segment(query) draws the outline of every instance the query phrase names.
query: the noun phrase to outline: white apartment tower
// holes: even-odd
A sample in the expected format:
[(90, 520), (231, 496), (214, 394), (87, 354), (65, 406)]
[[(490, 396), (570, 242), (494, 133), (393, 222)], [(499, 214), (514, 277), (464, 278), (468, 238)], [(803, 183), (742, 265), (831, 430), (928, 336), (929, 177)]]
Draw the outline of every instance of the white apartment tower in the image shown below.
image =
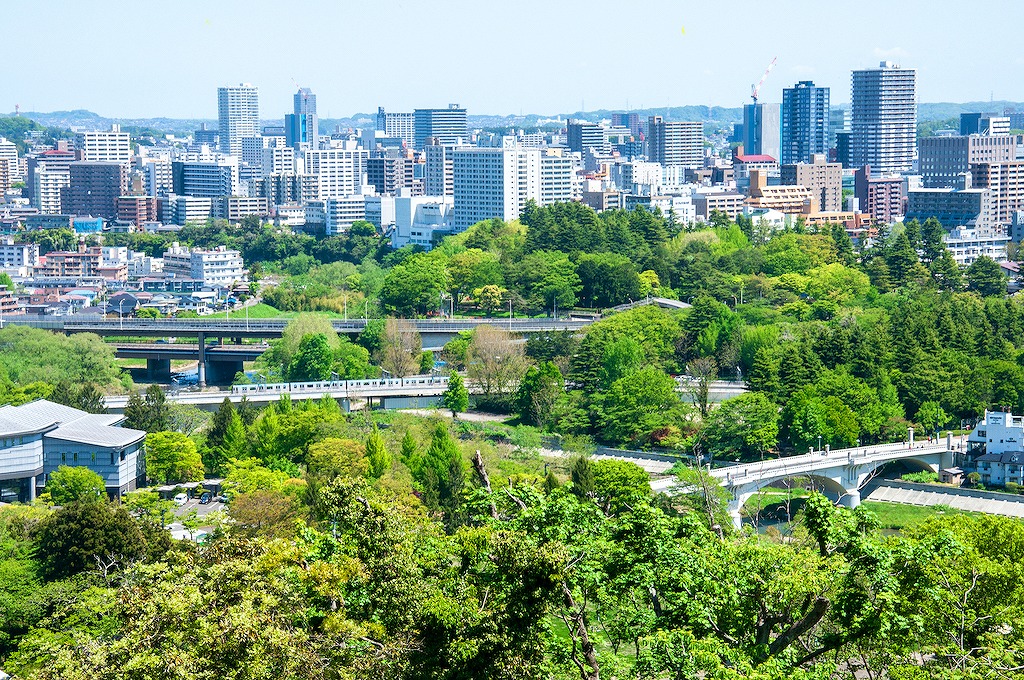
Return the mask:
[(129, 132), (121, 132), (119, 125), (114, 124), (109, 131), (78, 132), (75, 137), (75, 148), (77, 160), (95, 162), (109, 162), (127, 164), (131, 161), (131, 149)]
[(453, 161), (454, 215), (453, 226), (455, 232), (461, 232), (479, 221), (495, 218), (500, 218), (507, 221), (518, 219), (527, 201), (531, 199), (539, 203), (541, 198), (541, 150), (521, 147), (515, 144), (514, 138), (503, 138), (503, 147), (485, 148), (463, 148), (454, 150)]
[(870, 166), (873, 174), (884, 175), (912, 171), (917, 150), (916, 70), (904, 69), (890, 62), (882, 61), (879, 68), (852, 71), (852, 109), (850, 147), (850, 160), (853, 167)]
[(369, 153), (365, 150), (357, 147), (355, 142), (345, 142), (341, 147), (309, 151), (305, 152), (305, 173), (315, 178), (318, 189), (317, 196), (321, 200), (359, 194), (364, 184)]
[(247, 137), (260, 137), (258, 94), (258, 89), (250, 84), (245, 83), (235, 86), (218, 88), (218, 110), (220, 149), (225, 153), (237, 156), (242, 155), (242, 140)]

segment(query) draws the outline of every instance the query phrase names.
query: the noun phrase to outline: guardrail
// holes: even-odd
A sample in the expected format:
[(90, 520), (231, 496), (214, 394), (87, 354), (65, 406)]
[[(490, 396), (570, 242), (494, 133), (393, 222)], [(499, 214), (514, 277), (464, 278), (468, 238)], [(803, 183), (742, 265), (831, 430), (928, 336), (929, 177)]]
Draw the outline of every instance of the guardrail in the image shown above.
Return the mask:
[(284, 394), (309, 392), (364, 391), (371, 389), (400, 389), (410, 387), (430, 386), (447, 387), (449, 377), (443, 376), (435, 377), (420, 377), (381, 379), (322, 381), (278, 383), (263, 383), (232, 386), (230, 394), (274, 393)]

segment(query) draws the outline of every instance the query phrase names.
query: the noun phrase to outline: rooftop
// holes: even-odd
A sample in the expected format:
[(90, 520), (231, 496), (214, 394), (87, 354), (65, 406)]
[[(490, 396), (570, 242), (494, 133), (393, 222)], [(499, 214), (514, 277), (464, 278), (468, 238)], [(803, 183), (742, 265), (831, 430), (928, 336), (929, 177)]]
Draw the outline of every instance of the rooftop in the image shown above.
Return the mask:
[(19, 406), (0, 406), (0, 434), (5, 436), (38, 432), (44, 432), (47, 438), (76, 442), (110, 448), (122, 448), (143, 440), (147, 434), (143, 431), (116, 426), (123, 420), (123, 416), (116, 414), (91, 414), (84, 411), (42, 399)]

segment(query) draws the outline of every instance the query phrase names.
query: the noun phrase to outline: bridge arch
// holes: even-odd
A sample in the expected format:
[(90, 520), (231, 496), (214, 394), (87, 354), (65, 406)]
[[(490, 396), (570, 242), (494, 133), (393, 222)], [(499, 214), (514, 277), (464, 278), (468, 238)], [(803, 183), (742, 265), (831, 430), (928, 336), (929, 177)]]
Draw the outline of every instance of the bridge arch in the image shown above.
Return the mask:
[(927, 456), (936, 460), (932, 462), (922, 457), (905, 457), (884, 461), (880, 461), (870, 465), (859, 466), (857, 473), (857, 489), (861, 488), (872, 478), (876, 476), (878, 472), (887, 467), (901, 466), (916, 471), (939, 473), (941, 466), (937, 456)]
[(804, 478), (810, 479), (815, 489), (820, 491), (834, 501), (840, 501), (843, 497), (851, 494), (850, 490), (838, 479), (825, 475), (813, 473), (798, 473), (778, 475), (746, 484), (734, 492), (734, 500), (729, 509), (736, 513), (740, 513), (746, 502), (766, 487), (784, 480)]

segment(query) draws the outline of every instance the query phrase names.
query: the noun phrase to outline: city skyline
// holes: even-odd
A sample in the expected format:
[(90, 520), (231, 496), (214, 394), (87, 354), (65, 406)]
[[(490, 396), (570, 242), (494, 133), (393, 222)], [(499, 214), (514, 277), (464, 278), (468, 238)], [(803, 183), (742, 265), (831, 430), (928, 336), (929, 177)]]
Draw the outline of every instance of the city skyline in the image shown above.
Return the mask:
[[(920, 102), (955, 102), (1024, 99), (1024, 88), (1015, 74), (1024, 58), (991, 59), (982, 72), (941, 43), (963, 31), (956, 14), (930, 4), (925, 11), (914, 2), (899, 7), (871, 0), (840, 21), (826, 21), (816, 3), (798, 0), (766, 7), (752, 2), (735, 3), (727, 14), (716, 7), (654, 1), (631, 24), (614, 18), (622, 11), (615, 5), (519, 3), (515, 16), (461, 0), (444, 0), (427, 6), (393, 1), (370, 7), (339, 7), (324, 3), (303, 14), (318, 17), (299, 29), (300, 39), (278, 42), (276, 23), (265, 20), (280, 9), (269, 3), (179, 3), (173, 16), (143, 3), (127, 6), (103, 0), (75, 6), (46, 2), (8, 8), (10, 50), (33, 56), (7, 75), (0, 110), (45, 111), (84, 109), (116, 117), (216, 118), (216, 88), (248, 81), (260, 89), (261, 119), (281, 117), (291, 110), (292, 96), (300, 85), (317, 92), (321, 118), (343, 117), (377, 110), (403, 111), (458, 102), (472, 113), (503, 115), (518, 113), (554, 114), (597, 109), (621, 110), (690, 105), (738, 107), (749, 102), (750, 87), (776, 55), (779, 62), (762, 89), (761, 102), (780, 102), (783, 88), (805, 79), (832, 90), (832, 104), (850, 103), (850, 73), (887, 59), (918, 71)], [(975, 8), (1008, 20), (986, 23), (986, 45), (1012, 44), (1014, 20), (1022, 11), (1010, 1), (990, 0)], [(47, 35), (65, 35), (54, 50), (34, 50), (37, 32), (29, 29), (41, 14), (47, 16)], [(113, 31), (130, 25), (145, 41)], [(858, 36), (857, 40), (823, 41), (829, 35)], [(601, 50), (583, 48), (605, 34)], [(118, 75), (100, 82), (104, 70)], [(612, 25), (623, 26), (621, 34), (609, 32)], [(277, 43), (288, 49), (262, 49)]]

